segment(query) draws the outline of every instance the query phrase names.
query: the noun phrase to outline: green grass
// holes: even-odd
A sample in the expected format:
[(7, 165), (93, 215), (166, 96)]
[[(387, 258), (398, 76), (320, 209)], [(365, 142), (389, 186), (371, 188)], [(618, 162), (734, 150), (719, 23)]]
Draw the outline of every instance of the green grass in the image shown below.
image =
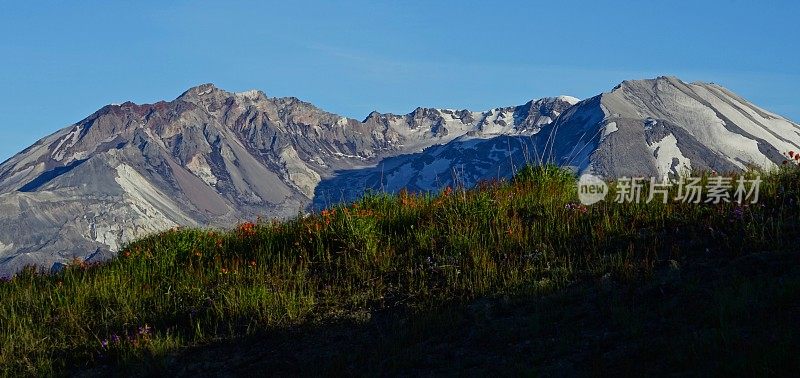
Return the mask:
[[(508, 182), (486, 182), (471, 190), (449, 190), (435, 194), (370, 194), (358, 202), (287, 221), (245, 224), (231, 231), (181, 229), (154, 235), (127, 246), (116, 259), (97, 265), (74, 264), (57, 275), (39, 275), (31, 268), (0, 286), (0, 371), (5, 375), (59, 375), (86, 369), (128, 369), (163, 372), (205, 356), (212, 360), (228, 353), (247, 354), (248, 346), (307, 350), (301, 374), (320, 371), (362, 373), (427, 370), (448, 372), (498, 368), (510, 373), (639, 372), (659, 367), (662, 373), (701, 371), (716, 373), (772, 374), (797, 368), (799, 279), (797, 243), (800, 239), (800, 170), (792, 166), (764, 175), (759, 204), (742, 207), (732, 204), (622, 204), (606, 201), (587, 208), (577, 205), (575, 178), (555, 167), (528, 167)], [(439, 349), (449, 347), (464, 355), (425, 359)]]

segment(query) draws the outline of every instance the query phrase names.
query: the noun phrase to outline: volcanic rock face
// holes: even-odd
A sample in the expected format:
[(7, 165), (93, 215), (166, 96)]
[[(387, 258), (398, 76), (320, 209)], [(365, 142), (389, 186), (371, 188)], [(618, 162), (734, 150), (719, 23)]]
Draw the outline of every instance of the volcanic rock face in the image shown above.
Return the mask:
[(800, 149), (800, 126), (757, 107), (716, 84), (686, 84), (675, 78), (661, 77), (653, 80), (627, 81), (609, 92), (581, 101), (565, 96), (535, 100), (520, 106), (480, 111), (420, 108), (406, 115), (372, 113), (362, 122), (326, 112), (295, 98), (270, 98), (258, 91), (230, 93), (207, 84), (192, 88), (173, 101), (142, 105), (130, 103), (106, 106), (85, 119), (43, 139), (0, 165), (0, 276), (13, 274), (27, 264), (47, 267), (74, 259), (95, 261), (109, 258), (125, 243), (148, 234), (179, 226), (229, 227), (239, 221), (260, 217), (290, 217), (308, 209), (358, 197), (366, 190), (431, 190), (456, 183), (471, 185), (482, 179), (507, 177), (525, 163), (551, 162), (610, 177), (623, 176), (675, 176), (688, 169), (740, 170), (751, 164), (768, 168), (783, 160), (782, 152)]

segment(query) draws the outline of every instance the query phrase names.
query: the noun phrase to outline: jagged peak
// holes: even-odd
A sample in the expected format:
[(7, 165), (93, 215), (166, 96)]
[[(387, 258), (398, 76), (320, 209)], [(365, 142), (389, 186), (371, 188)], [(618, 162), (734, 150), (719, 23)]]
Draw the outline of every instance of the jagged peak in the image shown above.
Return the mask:
[(240, 99), (246, 99), (250, 100), (255, 101), (268, 98), (263, 91), (255, 89), (239, 92), (234, 93), (235, 96)]
[(366, 123), (369, 121), (374, 119), (375, 120), (379, 119), (384, 116), (383, 115), (383, 114), (375, 110), (374, 110), (368, 114), (364, 119), (362, 122), (362, 123)]
[(521, 106), (539, 105), (550, 104), (561, 102), (565, 103), (571, 106), (576, 104), (582, 100), (575, 97), (566, 95), (561, 95), (553, 97), (545, 97), (541, 98), (533, 99)]
[(572, 96), (564, 95), (559, 95), (554, 98), (555, 100), (562, 101), (569, 103), (570, 105), (574, 105), (581, 101), (580, 99)]
[(205, 83), (190, 88), (180, 95), (178, 98), (179, 99), (195, 98), (207, 95), (212, 93), (222, 91), (212, 83)]

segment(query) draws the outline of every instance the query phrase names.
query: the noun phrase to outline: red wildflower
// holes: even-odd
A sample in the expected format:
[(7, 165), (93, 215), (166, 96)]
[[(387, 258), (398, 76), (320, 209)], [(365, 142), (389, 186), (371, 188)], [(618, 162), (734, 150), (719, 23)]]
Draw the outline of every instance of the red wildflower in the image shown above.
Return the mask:
[(242, 224), (238, 227), (238, 231), (242, 236), (251, 237), (249, 236), (254, 236), (256, 232), (255, 229), (256, 225), (251, 222), (247, 222)]
[(788, 156), (791, 158), (795, 158), (796, 153), (794, 152), (796, 151), (789, 151)]
[(453, 189), (449, 186), (445, 188), (442, 194), (442, 195), (446, 197), (450, 195), (453, 191)]

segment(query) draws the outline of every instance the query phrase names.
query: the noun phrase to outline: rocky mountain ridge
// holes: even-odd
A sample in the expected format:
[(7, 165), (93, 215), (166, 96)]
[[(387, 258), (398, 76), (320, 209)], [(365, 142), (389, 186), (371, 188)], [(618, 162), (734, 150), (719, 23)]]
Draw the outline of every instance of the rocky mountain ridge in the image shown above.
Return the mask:
[(507, 177), (523, 164), (548, 161), (609, 177), (628, 175), (674, 176), (687, 169), (741, 170), (750, 164), (769, 168), (783, 160), (783, 152), (800, 149), (800, 125), (757, 107), (718, 85), (699, 83), (688, 84), (670, 76), (647, 80), (626, 81), (609, 92), (584, 100), (563, 96), (534, 100), (522, 105), (482, 111), (418, 108), (405, 115), (370, 113), (362, 122), (327, 112), (294, 97), (272, 98), (257, 90), (231, 94), (208, 83), (190, 89), (172, 101), (139, 105), (128, 102), (104, 107), (83, 120), (46, 137), (0, 165), (0, 275), (8, 275), (29, 264), (46, 267), (76, 259), (101, 260), (109, 257), (128, 241), (176, 226), (228, 227), (240, 221), (260, 217), (290, 217), (306, 210), (359, 196), (366, 190), (431, 190), (456, 183), (471, 185), (482, 179)]

